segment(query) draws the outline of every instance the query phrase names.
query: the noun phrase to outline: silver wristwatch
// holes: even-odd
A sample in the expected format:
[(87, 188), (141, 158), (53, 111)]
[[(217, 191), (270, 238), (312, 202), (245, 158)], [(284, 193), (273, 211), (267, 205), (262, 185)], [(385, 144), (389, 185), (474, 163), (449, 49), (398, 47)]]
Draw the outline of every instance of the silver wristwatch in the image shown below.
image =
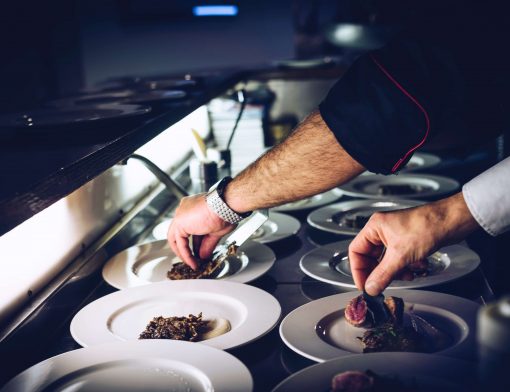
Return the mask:
[(225, 177), (211, 187), (206, 196), (206, 201), (209, 208), (222, 219), (227, 222), (235, 225), (250, 215), (252, 213), (245, 213), (241, 214), (236, 212), (229, 207), (227, 203), (223, 200), (223, 196), (227, 185), (233, 179), (230, 177)]

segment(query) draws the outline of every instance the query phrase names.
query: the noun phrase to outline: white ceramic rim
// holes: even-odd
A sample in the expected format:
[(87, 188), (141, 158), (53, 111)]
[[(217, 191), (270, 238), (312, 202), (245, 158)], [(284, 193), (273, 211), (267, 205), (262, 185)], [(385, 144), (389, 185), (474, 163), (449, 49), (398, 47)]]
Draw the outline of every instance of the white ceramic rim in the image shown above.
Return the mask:
[[(350, 300), (361, 293), (357, 291), (353, 291), (322, 298), (303, 305), (290, 313), (281, 322), (279, 330), (281, 338), (290, 349), (303, 356), (317, 362), (323, 362), (338, 357), (354, 354), (329, 344), (320, 338), (315, 329), (319, 321), (331, 313), (344, 309)], [(479, 305), (466, 299), (442, 293), (414, 290), (400, 290), (396, 295), (402, 298), (405, 303), (427, 305), (451, 312), (464, 321), (467, 328), (462, 331), (465, 336), (453, 346), (436, 353), (440, 355), (476, 359), (476, 334), (474, 330), (476, 326), (476, 319)]]
[(237, 327), (222, 335), (197, 343), (221, 349), (229, 349), (247, 344), (267, 334), (278, 323), (281, 313), (281, 307), (278, 301), (270, 294), (255, 287), (235, 282), (207, 280), (183, 280), (160, 282), (149, 285), (121, 290), (98, 299), (81, 309), (71, 321), (70, 330), (72, 336), (77, 343), (84, 347), (121, 340), (109, 330), (108, 323), (112, 316), (121, 310), (135, 303), (155, 298), (172, 300), (172, 293), (192, 293), (193, 295), (206, 296), (210, 294), (224, 296), (232, 299), (241, 303), (247, 311), (245, 315), (241, 315), (243, 322)]
[(45, 390), (46, 387), (60, 379), (86, 368), (108, 363), (114, 361), (134, 359), (161, 359), (181, 362), (197, 369), (204, 373), (215, 390), (235, 392), (241, 390), (251, 391), (253, 387), (251, 374), (243, 363), (229, 353), (203, 345), (186, 342), (164, 340), (148, 341), (118, 342), (78, 349), (49, 358), (27, 369), (15, 377), (2, 388), (2, 392), (15, 391), (28, 391)]
[(381, 208), (377, 208), (377, 204), (388, 203), (394, 204), (394, 208), (385, 209), (385, 211), (409, 208), (424, 204), (425, 202), (421, 201), (397, 199), (379, 200), (381, 199), (364, 199), (360, 200), (353, 200), (337, 203), (322, 207), (311, 212), (307, 218), (307, 222), (313, 227), (317, 229), (336, 234), (354, 236), (360, 232), (361, 228), (352, 228), (339, 226), (339, 225), (331, 220), (332, 216), (341, 212), (348, 212), (353, 209), (357, 208), (364, 207), (369, 211), (372, 206), (374, 212), (381, 211)]
[[(467, 275), (475, 270), (480, 264), (480, 257), (473, 250), (461, 245), (452, 245), (439, 249), (436, 253), (449, 260), (448, 266), (443, 270), (437, 273), (423, 277), (416, 277), (413, 281), (394, 280), (387, 289), (410, 289), (430, 287), (455, 281)], [(299, 264), (302, 271), (307, 275), (317, 280), (334, 285), (349, 288), (356, 288), (352, 276), (341, 273), (331, 268), (329, 262), (335, 252), (343, 253), (348, 251), (351, 240), (346, 240), (328, 244), (311, 251), (302, 256)]]
[[(348, 182), (338, 187), (344, 194), (352, 197), (378, 199), (385, 200), (398, 198), (401, 199), (422, 199), (433, 197), (438, 197), (450, 194), (459, 189), (460, 185), (456, 180), (443, 176), (420, 174), (410, 174), (400, 174), (397, 176), (387, 176), (378, 174), (374, 174), (359, 176)], [(405, 195), (381, 195), (359, 191), (356, 187), (361, 183), (405, 184), (408, 179), (416, 183), (422, 182), (427, 185), (430, 182), (434, 182), (438, 188), (432, 190), (420, 193)]]
[[(104, 280), (112, 286), (118, 289), (123, 289), (157, 283), (148, 281), (137, 276), (133, 271), (134, 266), (142, 256), (146, 259), (150, 254), (168, 250), (168, 255), (174, 255), (168, 245), (167, 240), (158, 240), (133, 246), (120, 252), (107, 261), (103, 267), (102, 274)], [(250, 282), (260, 277), (269, 271), (274, 264), (276, 257), (273, 251), (265, 245), (252, 241), (247, 241), (239, 248), (239, 252), (244, 252), (248, 258), (248, 263), (245, 268), (236, 273), (217, 280), (221, 280), (244, 283)], [(162, 277), (163, 281), (169, 281), (166, 277)]]

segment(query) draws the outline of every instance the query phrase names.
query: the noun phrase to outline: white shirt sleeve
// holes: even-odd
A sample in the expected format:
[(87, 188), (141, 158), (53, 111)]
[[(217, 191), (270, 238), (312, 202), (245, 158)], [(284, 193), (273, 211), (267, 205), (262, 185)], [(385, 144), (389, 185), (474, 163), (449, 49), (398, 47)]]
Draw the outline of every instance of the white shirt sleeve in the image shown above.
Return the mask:
[(463, 196), (471, 213), (478, 223), (485, 231), (494, 236), (498, 235), (510, 229), (510, 157), (487, 170), (470, 181), (463, 186)]

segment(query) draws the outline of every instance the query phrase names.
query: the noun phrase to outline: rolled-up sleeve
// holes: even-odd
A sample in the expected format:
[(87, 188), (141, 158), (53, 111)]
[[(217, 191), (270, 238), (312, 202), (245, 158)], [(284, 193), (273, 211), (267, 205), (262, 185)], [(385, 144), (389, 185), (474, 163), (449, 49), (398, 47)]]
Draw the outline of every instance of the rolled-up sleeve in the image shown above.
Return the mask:
[[(499, 133), (507, 118), (505, 107), (508, 100), (508, 69), (510, 57), (503, 51), (494, 49), (493, 41), (499, 42), (505, 35), (501, 32), (495, 32), (490, 18), (480, 16), (477, 10), (459, 6), (460, 12), (424, 24), (408, 27), (381, 49), (362, 55), (333, 87), (319, 107), (323, 119), (347, 153), (371, 172), (386, 174), (397, 173), (408, 161), (414, 152), (427, 144), (447, 139), (450, 149), (465, 142), (471, 146), (471, 134), (479, 135), (482, 128), (487, 135), (491, 129)], [(482, 48), (483, 54), (473, 55), (473, 47)], [(499, 26), (507, 32), (509, 23)], [(485, 44), (474, 46), (477, 41)], [(480, 26), (473, 30), (473, 25)]]
[(509, 157), (481, 174), (470, 181), (463, 186), (463, 195), (467, 205), (471, 213), (481, 227), (488, 233), (494, 236), (498, 235), (510, 229), (510, 157)]

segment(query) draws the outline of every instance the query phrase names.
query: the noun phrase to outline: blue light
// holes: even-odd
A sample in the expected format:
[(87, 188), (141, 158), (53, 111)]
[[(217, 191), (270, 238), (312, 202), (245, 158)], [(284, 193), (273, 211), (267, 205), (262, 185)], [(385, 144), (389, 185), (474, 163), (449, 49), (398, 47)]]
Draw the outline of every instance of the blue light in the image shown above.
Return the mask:
[(236, 16), (238, 13), (238, 6), (234, 5), (206, 5), (202, 6), (193, 6), (193, 15), (196, 16)]

